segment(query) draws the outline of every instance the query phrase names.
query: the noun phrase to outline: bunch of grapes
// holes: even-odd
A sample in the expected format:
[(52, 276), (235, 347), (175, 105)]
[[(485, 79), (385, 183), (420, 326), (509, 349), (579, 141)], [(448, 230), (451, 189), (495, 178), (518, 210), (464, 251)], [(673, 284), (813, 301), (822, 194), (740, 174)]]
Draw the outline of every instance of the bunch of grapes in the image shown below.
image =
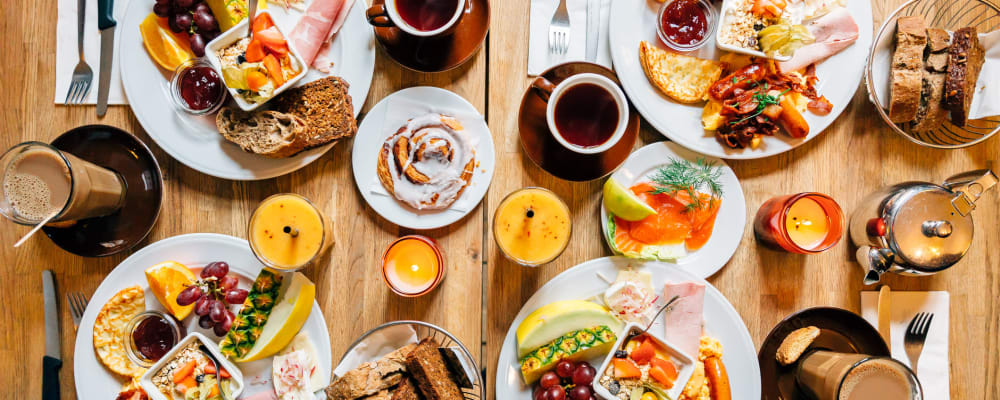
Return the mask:
[(228, 309), (230, 305), (240, 305), (245, 301), (248, 295), (248, 290), (237, 288), (238, 278), (228, 274), (230, 266), (225, 262), (212, 262), (202, 269), (199, 280), (179, 293), (176, 300), (179, 306), (194, 304), (194, 313), (199, 316), (199, 326), (204, 329), (212, 329), (216, 336), (223, 336), (228, 332), (236, 315)]
[(539, 385), (534, 389), (533, 400), (591, 400), (595, 398), (591, 387), (596, 375), (596, 370), (587, 362), (574, 363), (567, 360), (562, 360), (557, 364), (554, 372), (547, 372), (540, 378)]
[(221, 33), (217, 22), (209, 6), (203, 0), (156, 0), (153, 9), (156, 16), (167, 18), (169, 28), (176, 33), (188, 33), (190, 47), (196, 56), (203, 57), (205, 53), (205, 45)]

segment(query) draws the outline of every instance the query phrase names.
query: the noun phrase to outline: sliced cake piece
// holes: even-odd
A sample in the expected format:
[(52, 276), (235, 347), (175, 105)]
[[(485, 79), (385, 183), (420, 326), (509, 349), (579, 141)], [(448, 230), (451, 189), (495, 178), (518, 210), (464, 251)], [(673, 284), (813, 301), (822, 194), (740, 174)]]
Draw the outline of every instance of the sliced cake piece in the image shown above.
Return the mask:
[(957, 126), (965, 126), (970, 107), (975, 90), (975, 86), (984, 61), (985, 51), (978, 38), (977, 30), (973, 27), (966, 27), (955, 31), (949, 51), (950, 56), (945, 85), (944, 106), (950, 113), (952, 123)]
[(357, 122), (354, 117), (352, 99), (348, 92), (349, 86), (347, 82), (338, 77), (327, 77), (306, 84), (300, 87), (289, 89), (273, 101), (273, 109), (285, 113), (291, 114), (303, 119), (308, 126), (307, 135), (307, 148), (318, 147), (339, 139), (353, 136), (357, 130)]

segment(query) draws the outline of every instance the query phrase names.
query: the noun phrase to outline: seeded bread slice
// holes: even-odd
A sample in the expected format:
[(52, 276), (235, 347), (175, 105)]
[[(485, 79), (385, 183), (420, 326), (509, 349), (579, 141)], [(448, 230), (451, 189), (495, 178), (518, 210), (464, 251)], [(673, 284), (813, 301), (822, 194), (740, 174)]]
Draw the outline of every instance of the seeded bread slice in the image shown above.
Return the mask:
[(965, 126), (969, 110), (975, 90), (975, 86), (984, 61), (985, 51), (978, 38), (977, 30), (973, 27), (966, 27), (955, 31), (949, 51), (949, 63), (947, 73), (947, 80), (945, 84), (944, 106), (950, 113), (952, 123), (957, 126)]
[(426, 338), (420, 342), (416, 349), (407, 356), (406, 362), (408, 371), (414, 379), (425, 399), (430, 400), (465, 400), (457, 385), (453, 380), (438, 349), (440, 345), (432, 339)]
[(904, 123), (912, 121), (916, 118), (920, 102), (920, 95), (922, 87), (923, 54), (927, 41), (927, 31), (922, 17), (916, 15), (897, 18), (896, 48), (892, 58), (889, 115), (890, 120), (895, 123)]
[(339, 77), (327, 77), (306, 84), (300, 87), (289, 89), (273, 101), (273, 109), (280, 112), (292, 114), (305, 120), (308, 126), (307, 137), (308, 141), (307, 148), (318, 147), (339, 139), (353, 136), (357, 130), (357, 122), (354, 117), (352, 100), (348, 92), (349, 84)]
[(247, 113), (237, 109), (225, 107), (216, 115), (216, 124), (219, 132), (229, 141), (238, 145), (245, 151), (271, 158), (283, 158), (292, 156), (306, 148), (307, 142), (305, 121), (293, 115), (272, 111), (266, 111)]
[(923, 84), (921, 100), (921, 105), (918, 112), (917, 117), (913, 124), (912, 131), (918, 133), (927, 133), (938, 127), (946, 120), (948, 112), (943, 107), (942, 100), (946, 78), (946, 74), (942, 73), (932, 72), (924, 70), (923, 73)]

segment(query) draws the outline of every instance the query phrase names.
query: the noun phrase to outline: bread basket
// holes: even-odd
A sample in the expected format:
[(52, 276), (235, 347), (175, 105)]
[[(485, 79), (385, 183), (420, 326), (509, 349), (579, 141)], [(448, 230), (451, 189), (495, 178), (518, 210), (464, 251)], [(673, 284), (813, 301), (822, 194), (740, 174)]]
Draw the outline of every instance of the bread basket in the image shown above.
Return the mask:
[(885, 21), (877, 32), (870, 49), (865, 72), (865, 81), (866, 87), (880, 117), (892, 130), (915, 143), (932, 148), (955, 149), (974, 145), (987, 139), (1000, 130), (1000, 116), (992, 116), (969, 121), (965, 127), (956, 126), (947, 119), (938, 126), (925, 133), (917, 133), (891, 122), (887, 114), (888, 100), (888, 89), (881, 89), (886, 93), (879, 94), (880, 88), (888, 88), (888, 68), (895, 47), (896, 19), (903, 16), (922, 16), (928, 27), (944, 29), (952, 32), (959, 28), (969, 26), (975, 27), (981, 35), (1000, 28), (1000, 8), (986, 0), (909, 0), (886, 17)]
[[(442, 347), (457, 347), (461, 356), (466, 359), (461, 361), (467, 364), (467, 368), (471, 370), (468, 377), (472, 384), (472, 388), (460, 388), (465, 400), (480, 400), (485, 399), (485, 389), (478, 364), (469, 351), (457, 338), (442, 328), (426, 322), (407, 320), (400, 320), (386, 323), (378, 326), (361, 335), (358, 339), (351, 344), (337, 363), (338, 370), (349, 354), (353, 353), (356, 348), (372, 339), (374, 335), (390, 329), (396, 329), (407, 326), (415, 332), (417, 341), (427, 338), (435, 339)], [(393, 344), (400, 347), (406, 344), (401, 342)], [(337, 377), (336, 372), (334, 372), (334, 381)]]

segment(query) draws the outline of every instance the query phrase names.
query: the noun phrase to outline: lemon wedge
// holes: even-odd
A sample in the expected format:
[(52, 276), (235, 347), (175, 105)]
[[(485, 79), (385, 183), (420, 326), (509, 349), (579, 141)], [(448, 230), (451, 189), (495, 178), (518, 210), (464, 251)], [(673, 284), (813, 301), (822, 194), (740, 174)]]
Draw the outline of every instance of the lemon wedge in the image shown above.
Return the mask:
[(613, 178), (609, 178), (605, 183), (603, 189), (603, 203), (608, 212), (624, 220), (631, 221), (638, 221), (652, 215), (656, 214), (656, 210), (651, 207), (636, 196), (627, 188)]

